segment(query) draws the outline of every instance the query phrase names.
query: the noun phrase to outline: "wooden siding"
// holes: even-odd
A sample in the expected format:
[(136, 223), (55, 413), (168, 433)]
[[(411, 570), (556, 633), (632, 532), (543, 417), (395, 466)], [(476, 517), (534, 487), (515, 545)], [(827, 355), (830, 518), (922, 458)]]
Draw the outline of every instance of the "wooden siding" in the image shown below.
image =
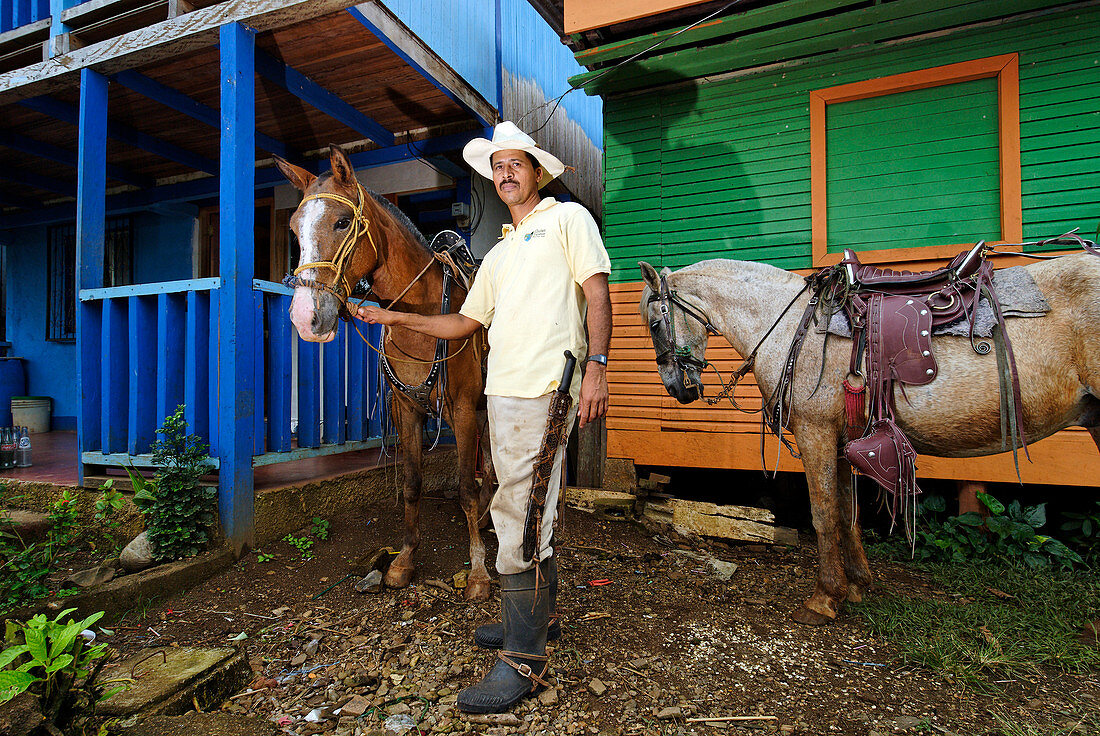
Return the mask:
[[(904, 43), (861, 57), (854, 55), (747, 74), (713, 82), (699, 81), (607, 99), (605, 110), (605, 233), (612, 264), (614, 323), (609, 379), (612, 395), (608, 421), (608, 456), (633, 458), (639, 464), (749, 469), (760, 469), (759, 416), (739, 414), (727, 406), (680, 405), (666, 393), (656, 373), (652, 345), (638, 312), (638, 259), (675, 269), (711, 257), (759, 260), (802, 273), (811, 268), (810, 91), (1001, 54), (1019, 53), (1020, 151), (1023, 235), (1028, 239), (1048, 237), (1076, 227), (1091, 235), (1100, 217), (1100, 176), (1094, 168), (1100, 145), (1100, 114), (1093, 103), (1100, 93), (1100, 7), (1094, 6)], [(1033, 464), (1021, 463), (1023, 478), (1027, 483), (1093, 486), (1100, 484), (1100, 458), (1088, 433), (1071, 428), (1032, 446)], [(920, 457), (918, 463), (920, 477), (1015, 482), (1011, 455), (964, 460)], [(725, 376), (739, 364), (738, 355), (720, 338), (713, 338), (707, 355)], [(906, 268), (933, 267), (916, 251), (903, 247), (896, 252)], [(759, 391), (745, 382), (736, 397), (747, 409), (760, 406)], [(779, 458), (779, 470), (801, 472), (801, 464), (785, 453)], [(776, 463), (776, 444), (770, 439), (765, 453), (769, 467)], [(717, 384), (712, 373), (704, 378), (711, 396)]]
[(790, 269), (811, 267), (810, 127), (809, 100), (811, 90), (1005, 53), (1020, 54), (1020, 143), (1023, 233), (1026, 238), (1048, 237), (1076, 227), (1093, 233), (1100, 213), (1100, 177), (1093, 166), (1100, 146), (1100, 114), (1093, 103), (1100, 91), (1100, 7), (1094, 6), (1072, 13), (1064, 13), (876, 50), (873, 62), (859, 58), (774, 70), (713, 83), (700, 82), (606, 100), (605, 114), (605, 223), (614, 281), (635, 280), (638, 258), (677, 268), (711, 256), (759, 260)]

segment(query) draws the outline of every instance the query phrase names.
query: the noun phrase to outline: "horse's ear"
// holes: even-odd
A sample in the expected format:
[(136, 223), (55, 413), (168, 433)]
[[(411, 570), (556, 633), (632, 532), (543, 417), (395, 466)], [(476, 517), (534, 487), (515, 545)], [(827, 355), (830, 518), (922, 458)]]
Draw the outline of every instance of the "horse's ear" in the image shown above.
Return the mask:
[(290, 163), (276, 155), (273, 156), (276, 166), (280, 170), (290, 183), (303, 192), (318, 178), (305, 169)]
[(334, 144), (330, 144), (330, 160), (331, 170), (334, 178), (337, 183), (349, 188), (353, 188), (355, 184), (355, 178), (354, 169), (347, 155), (340, 146)]
[(659, 277), (656, 271), (648, 262), (640, 261), (639, 265), (643, 279), (648, 286), (654, 291), (660, 291), (660, 284)]

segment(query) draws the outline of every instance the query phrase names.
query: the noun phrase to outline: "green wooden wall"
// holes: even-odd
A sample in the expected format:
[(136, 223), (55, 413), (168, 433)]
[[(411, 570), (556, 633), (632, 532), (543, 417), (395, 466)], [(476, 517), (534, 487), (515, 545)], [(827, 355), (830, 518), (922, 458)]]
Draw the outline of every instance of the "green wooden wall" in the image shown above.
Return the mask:
[[(1049, 237), (1078, 226), (1089, 236), (1096, 234), (1100, 208), (1100, 5), (1036, 15), (1027, 19), (881, 47), (834, 52), (813, 61), (720, 81), (698, 82), (605, 99), (605, 240), (613, 261), (613, 281), (638, 281), (638, 259), (676, 268), (704, 259), (717, 257), (764, 261), (788, 269), (811, 267), (809, 91), (879, 77), (1012, 52), (1019, 53), (1023, 219), (1025, 239)], [(951, 243), (954, 230), (994, 240), (1000, 233), (974, 233), (990, 220), (987, 210), (952, 227), (941, 243)], [(894, 246), (929, 245), (929, 233), (911, 233), (914, 242), (904, 242), (905, 226), (889, 230)], [(941, 207), (961, 206), (960, 191), (943, 189)], [(830, 184), (830, 196), (845, 196), (842, 185)], [(914, 176), (938, 177), (914, 164)]]

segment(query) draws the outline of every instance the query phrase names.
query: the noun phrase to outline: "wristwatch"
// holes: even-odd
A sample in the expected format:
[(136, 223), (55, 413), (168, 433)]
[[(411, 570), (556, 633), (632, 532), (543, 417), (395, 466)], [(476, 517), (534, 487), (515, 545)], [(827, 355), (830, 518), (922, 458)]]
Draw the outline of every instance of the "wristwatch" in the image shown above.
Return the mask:
[(586, 363), (591, 362), (595, 362), (600, 364), (606, 367), (608, 363), (608, 359), (606, 355), (602, 354), (595, 354), (587, 357), (585, 361)]

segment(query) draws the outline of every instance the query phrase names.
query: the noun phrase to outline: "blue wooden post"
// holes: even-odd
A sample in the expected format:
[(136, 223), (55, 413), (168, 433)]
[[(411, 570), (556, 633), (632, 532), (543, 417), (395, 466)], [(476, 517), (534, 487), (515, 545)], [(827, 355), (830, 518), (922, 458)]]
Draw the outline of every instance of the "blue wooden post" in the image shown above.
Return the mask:
[(358, 332), (353, 328), (348, 331), (347, 362), (347, 442), (361, 441), (367, 438), (368, 398), (368, 358), (366, 354), (369, 349), (361, 336), (366, 336), (367, 332), (366, 325), (358, 325)]
[(105, 454), (127, 453), (128, 425), (127, 418), (129, 387), (128, 375), (129, 335), (129, 313), (127, 301), (124, 297), (104, 299), (102, 317), (101, 347), (103, 364), (101, 370), (101, 411), (102, 449)]
[(218, 299), (219, 353), (218, 377), (219, 507), (224, 534), (237, 548), (254, 543), (253, 471), (252, 466), (256, 407), (254, 351), (256, 318), (252, 285), (254, 265), (255, 101), (254, 63), (255, 39), (252, 31), (237, 22), (220, 27), (221, 88), (220, 211), (219, 267), (222, 281)]
[[(370, 403), (368, 429), (368, 437), (383, 437), (383, 429), (388, 408), (386, 404), (386, 383), (379, 378), (379, 360), (377, 350), (369, 350), (368, 371), (369, 386), (368, 393)], [(376, 348), (380, 348), (382, 331), (382, 325), (369, 325), (369, 330), (366, 335), (372, 345)]]
[[(76, 262), (76, 289), (103, 287), (105, 235), (106, 179), (107, 78), (86, 67), (81, 71), (77, 187)], [(101, 313), (99, 304), (85, 304), (78, 301), (76, 313), (77, 357), (77, 381), (80, 404), (78, 415), (78, 452), (95, 450), (100, 443), (101, 365), (100, 345), (101, 327)], [(85, 472), (84, 464), (78, 459), (78, 480), (83, 485)]]
[(51, 25), (50, 30), (50, 36), (48, 44), (50, 58), (61, 54), (68, 53), (69, 49), (68, 34), (69, 30), (68, 26), (62, 22), (62, 13), (77, 3), (77, 0), (50, 0)]

